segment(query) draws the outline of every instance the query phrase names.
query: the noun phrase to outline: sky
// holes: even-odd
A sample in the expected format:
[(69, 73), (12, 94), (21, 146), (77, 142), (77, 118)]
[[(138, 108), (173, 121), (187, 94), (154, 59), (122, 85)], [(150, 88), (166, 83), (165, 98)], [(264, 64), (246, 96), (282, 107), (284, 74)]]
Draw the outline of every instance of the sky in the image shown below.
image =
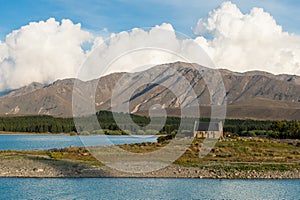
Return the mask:
[[(213, 9), (219, 6), (224, 1), (220, 0), (203, 1), (205, 0), (142, 0), (144, 1), (136, 0), (87, 0), (83, 1), (79, 0), (11, 0), (13, 1), (0, 0), (1, 5), (0, 8), (0, 31), (2, 39), (13, 30), (18, 29), (22, 26), (27, 24), (32, 21), (48, 20), (51, 16), (58, 20), (65, 19), (69, 19), (76, 23), (81, 23), (83, 28), (96, 32), (100, 32), (107, 28), (111, 32), (116, 32), (116, 33), (138, 27), (152, 27), (164, 23), (169, 23), (173, 25), (176, 30), (192, 37), (191, 27), (195, 25), (199, 18), (204, 17)], [(284, 30), (300, 34), (300, 16), (298, 13), (300, 6), (300, 1), (296, 0), (234, 0), (230, 2), (234, 2), (243, 12), (247, 12), (254, 7), (262, 7), (274, 17), (279, 24), (283, 25)]]
[[(107, 1), (91, 0), (82, 1), (78, 0), (15, 0), (11, 1), (0, 0), (0, 91), (17, 88), (34, 81), (48, 83), (59, 78), (75, 77), (82, 63), (90, 55), (90, 51), (109, 37), (114, 38), (110, 44), (106, 44), (101, 52), (111, 58), (115, 55), (124, 51), (124, 46), (127, 51), (151, 44), (161, 47), (157, 41), (164, 37), (167, 41), (164, 47), (173, 51), (189, 57), (192, 61), (196, 60), (197, 55), (189, 55), (195, 44), (200, 45), (207, 53), (218, 68), (225, 68), (235, 71), (264, 70), (275, 74), (286, 73), (300, 75), (300, 16), (298, 12), (300, 8), (300, 1), (296, 0), (233, 0), (229, 1), (215, 0), (208, 1), (200, 0), (111, 0)], [(130, 66), (141, 65), (146, 65), (152, 57), (138, 55), (144, 58), (133, 63), (128, 61), (133, 59), (126, 58), (129, 68), (114, 66), (111, 72), (125, 70), (130, 71)], [(158, 56), (156, 51), (150, 53), (159, 58), (152, 64), (177, 60), (171, 56)], [(191, 41), (181, 41), (173, 36), (176, 31), (188, 36)], [(149, 51), (144, 53), (149, 56)], [(145, 27), (149, 28), (144, 31)]]

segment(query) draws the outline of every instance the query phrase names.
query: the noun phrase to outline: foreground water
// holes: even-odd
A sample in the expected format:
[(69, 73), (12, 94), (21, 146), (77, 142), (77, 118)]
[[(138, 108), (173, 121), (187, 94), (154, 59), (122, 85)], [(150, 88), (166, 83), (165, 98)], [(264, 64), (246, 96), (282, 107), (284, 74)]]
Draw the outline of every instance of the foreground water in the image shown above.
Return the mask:
[(228, 180), (206, 179), (142, 179), (120, 178), (95, 178), (73, 179), (39, 179), (7, 178), (0, 178), (0, 185), (1, 199), (300, 199), (300, 180)]
[(103, 135), (99, 136), (81, 136), (55, 135), (0, 135), (0, 150), (40, 150), (54, 148), (61, 148), (73, 146), (96, 146), (116, 144), (125, 144), (147, 142), (154, 142), (157, 140), (157, 136), (107, 136)]

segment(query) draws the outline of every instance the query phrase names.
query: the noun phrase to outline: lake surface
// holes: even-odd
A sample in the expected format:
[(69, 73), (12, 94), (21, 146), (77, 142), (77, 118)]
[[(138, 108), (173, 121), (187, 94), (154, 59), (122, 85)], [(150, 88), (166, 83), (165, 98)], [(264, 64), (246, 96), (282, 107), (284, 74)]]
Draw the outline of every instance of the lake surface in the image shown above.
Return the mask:
[(61, 148), (73, 146), (95, 146), (117, 144), (125, 144), (147, 142), (157, 142), (157, 136), (107, 136), (103, 135), (99, 136), (81, 136), (55, 135), (0, 135), (0, 150), (39, 150), (55, 148)]
[(1, 199), (300, 199), (300, 180), (228, 180), (206, 179), (154, 179), (112, 178), (93, 178), (71, 179), (49, 179), (15, 178), (0, 178), (0, 186)]

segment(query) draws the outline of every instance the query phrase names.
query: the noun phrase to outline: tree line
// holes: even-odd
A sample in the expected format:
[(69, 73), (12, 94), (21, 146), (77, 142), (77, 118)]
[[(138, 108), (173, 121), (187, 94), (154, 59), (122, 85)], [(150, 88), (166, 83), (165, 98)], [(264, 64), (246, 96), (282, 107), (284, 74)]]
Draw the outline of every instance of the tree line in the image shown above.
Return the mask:
[(285, 139), (300, 139), (300, 122), (298, 121), (276, 121), (272, 123), (271, 128), (273, 132), (271, 133), (270, 137), (274, 138)]
[[(135, 133), (137, 134), (142, 132), (146, 133), (155, 132), (152, 130), (160, 130), (159, 134), (171, 134), (177, 131), (178, 129), (187, 131), (192, 129), (196, 119), (192, 118), (167, 117), (166, 119), (159, 117), (151, 119), (147, 116), (143, 116), (124, 113), (113, 113), (109, 111), (99, 111), (96, 116), (99, 123), (93, 123), (93, 120), (89, 117), (79, 118), (75, 119), (77, 127), (75, 124), (73, 118), (63, 118), (43, 115), (41, 116), (27, 116), (5, 117), (0, 117), (0, 131), (13, 132), (24, 132), (47, 133), (62, 133), (81, 132), (85, 131), (93, 133), (100, 133), (102, 130), (106, 130), (105, 134), (110, 134), (119, 133), (123, 134), (130, 133)], [(265, 135), (272, 138), (285, 138), (300, 139), (300, 121), (275, 121), (226, 119), (224, 123), (224, 132), (231, 133), (242, 136)], [(210, 121), (210, 119), (206, 118), (204, 119), (200, 119), (200, 121)], [(166, 120), (163, 127), (160, 126), (160, 123), (165, 121)], [(145, 127), (150, 124), (151, 122), (151, 127)]]

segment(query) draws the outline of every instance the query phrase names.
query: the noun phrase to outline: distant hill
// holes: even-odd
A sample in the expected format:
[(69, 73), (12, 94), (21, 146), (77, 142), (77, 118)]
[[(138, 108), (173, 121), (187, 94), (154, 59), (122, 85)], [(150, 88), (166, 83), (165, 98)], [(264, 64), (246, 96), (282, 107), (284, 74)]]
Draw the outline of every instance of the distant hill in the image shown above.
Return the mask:
[[(180, 62), (159, 65), (142, 72), (130, 73), (115, 73), (93, 80), (85, 82), (77, 80), (78, 86), (73, 94), (84, 102), (89, 100), (93, 94), (87, 95), (89, 88), (96, 88), (95, 103), (96, 110), (110, 110), (112, 91), (118, 81), (122, 80), (124, 82), (122, 91), (117, 96), (135, 86), (140, 84), (140, 81), (153, 78), (158, 83), (168, 84), (177, 89), (186, 88), (184, 85), (187, 81), (197, 96), (196, 99), (189, 95), (189, 91), (180, 91), (179, 99), (167, 88), (158, 84), (151, 84), (141, 85), (131, 96), (128, 100), (130, 105), (130, 112), (140, 114), (148, 114), (149, 108), (154, 109), (158, 109), (152, 105), (159, 104), (171, 115), (180, 115), (181, 106), (190, 110), (189, 115), (194, 116), (194, 106), (200, 103), (201, 117), (210, 117), (211, 105), (210, 94), (200, 71), (195, 69), (192, 64)], [(222, 77), (226, 91), (227, 102), (227, 118), (272, 120), (276, 119), (289, 120), (300, 120), (300, 77), (293, 75), (274, 75), (266, 72), (258, 71), (239, 73), (221, 69), (219, 71)], [(58, 80), (49, 85), (45, 85), (38, 83), (33, 83), (29, 85), (13, 91), (0, 97), (0, 115), (6, 116), (17, 115), (37, 115), (72, 116), (72, 98), (73, 86), (76, 79), (65, 79), (63, 80)], [(179, 80), (174, 74), (175, 69), (186, 81)], [(212, 70), (204, 67), (198, 66), (204, 73)], [(118, 103), (123, 104), (126, 100), (120, 98)], [(222, 103), (226, 102), (224, 98)]]

